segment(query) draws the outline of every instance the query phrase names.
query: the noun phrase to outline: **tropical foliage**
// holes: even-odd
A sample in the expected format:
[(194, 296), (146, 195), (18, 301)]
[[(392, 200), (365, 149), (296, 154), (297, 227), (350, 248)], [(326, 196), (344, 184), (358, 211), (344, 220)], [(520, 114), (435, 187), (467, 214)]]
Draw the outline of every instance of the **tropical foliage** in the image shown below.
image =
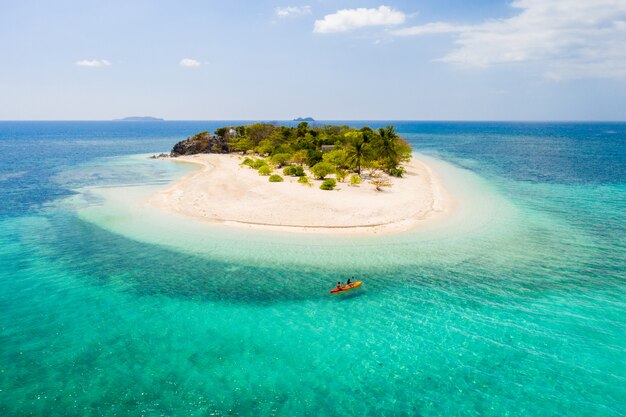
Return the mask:
[[(257, 159), (252, 161), (250, 166), (254, 169), (259, 169), (267, 165), (266, 161), (262, 159)], [(245, 161), (244, 162), (245, 164)]]
[(406, 172), (406, 169), (403, 167), (402, 166), (395, 168), (391, 168), (389, 171), (389, 175), (391, 176), (400, 178), (404, 176)]
[(361, 184), (362, 180), (358, 175), (354, 174), (350, 177), (350, 185), (352, 186), (356, 186), (359, 184)]
[(300, 178), (299, 176), (298, 183), (299, 183), (310, 186), (312, 186), (311, 182), (310, 182), (308, 177), (306, 176), (301, 176)]
[(324, 179), (326, 176), (335, 172), (335, 168), (330, 162), (319, 162), (310, 168), (310, 169), (314, 176), (318, 179)]
[(288, 153), (278, 153), (271, 156), (271, 163), (275, 165), (276, 167), (280, 168), (284, 166), (290, 161), (291, 155)]
[(382, 186), (383, 187), (391, 187), (392, 183), (385, 179), (381, 178), (375, 178), (370, 181), (371, 184), (375, 186), (376, 191), (382, 192), (383, 190)]
[(324, 180), (320, 187), (320, 189), (325, 190), (332, 190), (336, 187), (337, 183), (337, 181), (336, 180), (332, 178), (327, 178), (329, 179)]
[(265, 176), (269, 176), (272, 172), (273, 170), (270, 166), (266, 165), (262, 165), (258, 170), (259, 175)]
[[(346, 170), (361, 176), (363, 168), (381, 169), (389, 175), (402, 176), (400, 163), (410, 161), (412, 149), (397, 133), (395, 127), (389, 126), (375, 130), (368, 127), (357, 129), (346, 126), (310, 126), (305, 122), (301, 122), (296, 127), (280, 126), (264, 123), (258, 123), (242, 126), (229, 126), (217, 129), (214, 135), (227, 144), (231, 152), (241, 152), (245, 154), (256, 154), (259, 159), (246, 158), (243, 163), (257, 169), (266, 164), (265, 158), (277, 168), (296, 165), (304, 167), (306, 165), (317, 178), (322, 179), (338, 170)], [(317, 166), (317, 173), (313, 170)]]
[(283, 169), (283, 174), (285, 175), (298, 177), (302, 177), (306, 175), (303, 167), (298, 165), (290, 165), (292, 166), (288, 166)]
[(346, 178), (348, 176), (348, 172), (344, 169), (340, 168), (336, 168), (335, 171), (335, 177), (339, 182), (343, 182)]

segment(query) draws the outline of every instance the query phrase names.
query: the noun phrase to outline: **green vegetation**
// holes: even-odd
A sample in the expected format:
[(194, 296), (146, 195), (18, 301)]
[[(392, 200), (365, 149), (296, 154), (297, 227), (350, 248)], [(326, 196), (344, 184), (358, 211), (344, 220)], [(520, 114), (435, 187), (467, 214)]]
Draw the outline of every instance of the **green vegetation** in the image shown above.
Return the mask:
[(331, 164), (336, 167), (346, 167), (346, 152), (342, 149), (334, 149), (331, 151), (327, 152), (322, 155), (322, 159), (323, 161)]
[(403, 177), (406, 172), (406, 169), (403, 167), (402, 166), (395, 168), (391, 168), (389, 171), (389, 175), (391, 176), (400, 178)]
[(364, 132), (350, 132), (346, 135), (349, 141), (346, 151), (346, 161), (350, 167), (354, 167), (357, 173), (360, 177), (362, 165), (371, 159), (372, 155), (371, 148), (365, 140)]
[(308, 160), (308, 153), (306, 149), (302, 149), (293, 153), (291, 158), (293, 163), (295, 163), (301, 166)]
[(298, 179), (298, 183), (305, 185), (312, 186), (311, 182), (310, 182), (308, 177), (307, 176), (303, 176)]
[(324, 179), (328, 175), (334, 173), (335, 167), (331, 163), (325, 162), (318, 162), (317, 164), (313, 165), (310, 169), (316, 179)]
[(368, 127), (357, 129), (346, 126), (310, 126), (305, 122), (301, 122), (296, 127), (280, 126), (264, 123), (258, 123), (242, 126), (218, 128), (215, 132), (216, 138), (227, 143), (231, 152), (253, 153), (264, 158), (269, 157), (270, 162), (279, 168), (290, 164), (307, 165), (310, 169), (320, 162), (331, 164), (334, 172), (337, 168), (348, 170), (360, 175), (363, 167), (376, 167), (390, 174), (391, 170), (399, 168), (401, 163), (410, 160), (412, 151), (407, 142), (401, 139), (392, 125), (374, 130)]
[(265, 176), (269, 176), (272, 172), (273, 170), (270, 166), (266, 165), (262, 165), (258, 170), (259, 175)]
[(283, 177), (277, 174), (274, 174), (269, 177), (269, 182), (282, 182), (284, 181)]
[(262, 167), (267, 165), (266, 161), (262, 159), (257, 159), (253, 161), (250, 166), (254, 169), (259, 169)]
[(305, 176), (305, 172), (303, 167), (302, 166), (294, 165), (286, 167), (283, 170), (283, 174), (286, 175), (290, 176), (301, 177)]
[[(242, 152), (246, 156), (242, 164), (257, 170), (260, 175), (270, 176), (274, 168), (281, 169), (284, 176), (299, 177), (298, 183), (312, 185), (306, 174), (308, 168), (313, 177), (319, 180), (325, 180), (321, 188), (331, 190), (335, 188), (337, 181), (344, 182), (349, 176), (349, 184), (355, 186), (361, 183), (363, 170), (367, 172), (366, 178), (379, 191), (391, 185), (389, 180), (380, 175), (382, 171), (391, 177), (403, 177), (407, 171), (400, 165), (410, 160), (412, 152), (411, 147), (397, 133), (395, 127), (389, 126), (375, 130), (365, 127), (358, 129), (345, 126), (310, 126), (305, 122), (301, 122), (296, 127), (280, 126), (264, 123), (257, 123), (241, 126), (219, 128), (212, 139), (220, 149), (227, 148), (227, 152)], [(269, 181), (279, 181), (284, 179), (276, 173)], [(207, 131), (199, 135), (203, 138), (207, 136)], [(333, 173), (336, 178), (326, 178)]]
[(276, 167), (280, 168), (284, 166), (290, 161), (291, 155), (288, 153), (279, 153), (274, 155), (269, 159), (271, 159), (271, 163), (275, 165)]
[(335, 179), (331, 178), (324, 180), (320, 187), (320, 189), (325, 190), (332, 190), (336, 187), (337, 183), (337, 182)]
[(374, 177), (370, 182), (370, 184), (374, 185), (376, 190), (381, 192), (383, 191), (382, 187), (391, 187), (392, 183), (387, 180), (387, 179), (379, 177)]

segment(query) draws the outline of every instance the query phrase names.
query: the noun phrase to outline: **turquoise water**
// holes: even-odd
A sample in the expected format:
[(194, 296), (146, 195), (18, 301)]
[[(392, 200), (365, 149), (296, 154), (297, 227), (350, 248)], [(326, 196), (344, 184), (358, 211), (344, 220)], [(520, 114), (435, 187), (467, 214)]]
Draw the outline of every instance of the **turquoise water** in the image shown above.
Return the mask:
[[(113, 123), (87, 122), (14, 123), (0, 123), (0, 404), (0, 415), (181, 415), (313, 415), (368, 415), (617, 416), (626, 414), (626, 238), (626, 124), (399, 123), (399, 129), (414, 145), (415, 149), (435, 167), (459, 201), (459, 208), (450, 219), (415, 232), (373, 238), (280, 235), (197, 225), (182, 218), (169, 218), (140, 204), (143, 197), (193, 168), (178, 164), (145, 159), (145, 152), (160, 152), (182, 137), (224, 124), (220, 122)], [(326, 293), (338, 276), (364, 276), (364, 289), (338, 298)]]

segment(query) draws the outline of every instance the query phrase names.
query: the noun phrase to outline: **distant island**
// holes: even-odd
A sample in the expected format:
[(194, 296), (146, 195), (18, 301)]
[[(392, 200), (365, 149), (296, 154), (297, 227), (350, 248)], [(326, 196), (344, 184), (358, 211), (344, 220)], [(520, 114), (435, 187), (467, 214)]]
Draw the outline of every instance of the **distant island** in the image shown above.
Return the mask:
[(296, 117), (298, 118), (294, 118), (293, 121), (302, 122), (313, 122), (315, 121), (314, 118), (310, 117), (306, 117), (302, 118), (303, 117)]
[(153, 117), (147, 116), (130, 116), (132, 117), (127, 117), (119, 119), (114, 119), (114, 121), (131, 121), (135, 122), (152, 121), (164, 121), (164, 119), (160, 118)]

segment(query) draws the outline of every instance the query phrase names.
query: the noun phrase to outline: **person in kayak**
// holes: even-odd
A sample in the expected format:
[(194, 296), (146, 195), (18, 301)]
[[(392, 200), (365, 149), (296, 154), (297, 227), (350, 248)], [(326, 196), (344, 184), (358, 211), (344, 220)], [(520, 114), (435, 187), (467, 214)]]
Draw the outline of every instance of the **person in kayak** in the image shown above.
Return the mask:
[[(347, 285), (348, 287), (351, 283), (351, 279), (348, 279), (347, 282), (346, 286)], [(353, 276), (352, 278), (354, 278)]]
[(341, 282), (338, 282), (336, 286), (337, 289), (341, 290), (342, 287)]

